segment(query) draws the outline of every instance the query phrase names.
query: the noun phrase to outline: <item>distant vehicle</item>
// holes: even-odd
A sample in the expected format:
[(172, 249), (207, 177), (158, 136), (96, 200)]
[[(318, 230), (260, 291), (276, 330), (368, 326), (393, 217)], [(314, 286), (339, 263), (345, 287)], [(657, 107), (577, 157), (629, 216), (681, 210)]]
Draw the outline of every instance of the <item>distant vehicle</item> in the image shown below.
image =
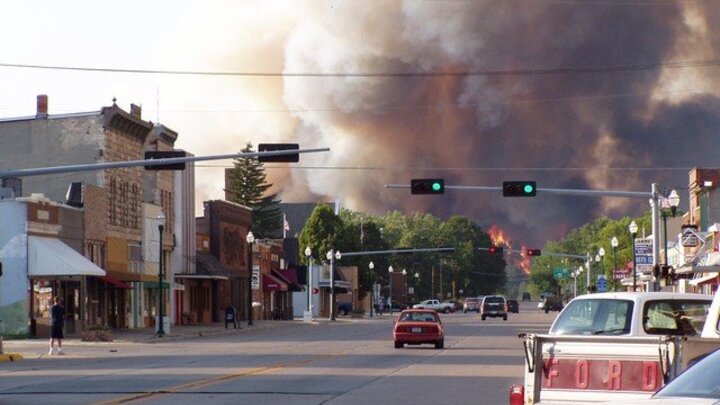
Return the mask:
[(528, 292), (524, 292), (522, 295), (522, 301), (531, 301), (531, 294)]
[(410, 345), (429, 344), (434, 344), (436, 349), (440, 349), (444, 348), (444, 333), (441, 321), (436, 311), (432, 310), (421, 310), (414, 309), (402, 311), (394, 325), (393, 334), (395, 349), (401, 348), (406, 344)]
[(507, 305), (505, 297), (501, 295), (493, 295), (489, 296), (485, 296), (482, 301), (481, 308), (481, 319), (485, 321), (487, 317), (502, 317), (506, 321), (508, 317), (507, 312)]
[(463, 312), (466, 313), (470, 311), (474, 311), (478, 313), (480, 312), (480, 299), (471, 297), (469, 297), (465, 299), (463, 306)]
[(454, 309), (454, 305), (449, 303), (441, 303), (439, 300), (433, 299), (429, 300), (426, 300), (418, 304), (413, 305), (413, 309), (430, 309), (434, 310), (438, 312), (449, 313)]
[[(550, 311), (561, 311), (564, 307), (563, 301), (560, 297), (550, 296), (545, 296), (541, 310), (542, 308), (546, 314)], [(540, 306), (537, 307), (540, 308)]]
[(507, 307), (509, 312), (514, 313), (519, 313), (519, 304), (517, 300), (507, 300)]
[(452, 309), (451, 312), (455, 312), (463, 309), (463, 304), (456, 300), (448, 299), (450, 300), (447, 300), (443, 301), (443, 304), (450, 304), (452, 305)]

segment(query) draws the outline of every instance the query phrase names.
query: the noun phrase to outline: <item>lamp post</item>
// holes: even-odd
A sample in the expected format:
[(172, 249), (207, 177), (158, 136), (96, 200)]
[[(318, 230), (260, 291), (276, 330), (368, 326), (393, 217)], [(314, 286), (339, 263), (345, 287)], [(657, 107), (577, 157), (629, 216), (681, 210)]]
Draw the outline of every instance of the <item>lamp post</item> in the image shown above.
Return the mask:
[(598, 254), (599, 256), (600, 270), (600, 274), (602, 275), (606, 274), (604, 272), (604, 261), (605, 251), (603, 247), (602, 246), (599, 250)]
[(613, 236), (611, 240), (611, 246), (613, 250), (613, 276), (612, 274), (613, 280), (613, 285), (614, 289), (616, 287), (615, 272), (617, 264), (616, 263), (616, 250), (619, 245), (619, 241), (618, 241), (617, 237)]
[(632, 221), (629, 226), (629, 231), (631, 235), (632, 241), (632, 247), (633, 267), (632, 272), (633, 270), (633, 292), (637, 291), (636, 290), (637, 284), (636, 257), (635, 250), (635, 239), (638, 230), (638, 226), (636, 222)]
[(419, 272), (416, 272), (414, 275), (415, 279), (414, 286), (413, 294), (414, 292), (413, 302), (417, 296), (417, 292), (415, 292), (415, 289), (417, 289), (419, 282), (419, 276), (420, 278)]
[(407, 277), (407, 273), (406, 269), (403, 269), (402, 273), (403, 277), (404, 288), (403, 293), (403, 298), (405, 309), (407, 306), (407, 292), (408, 288)]
[[(673, 189), (667, 199), (671, 212), (673, 219), (676, 215), (677, 209), (680, 201), (680, 198), (677, 192)], [(663, 210), (662, 215), (663, 220), (664, 240), (664, 261), (665, 267), (669, 265), (668, 257), (667, 240), (667, 212)]]
[(164, 214), (162, 212), (157, 216), (159, 235), (159, 258), (158, 281), (158, 324), (157, 337), (163, 337), (165, 333), (164, 328), (163, 289), (163, 281), (164, 277), (163, 272), (163, 266), (164, 262), (163, 257), (163, 235), (166, 218)]
[(373, 317), (374, 305), (373, 306), (374, 286), (374, 275), (373, 271), (374, 267), (374, 262), (370, 261), (368, 266), (370, 270), (371, 277), (370, 277), (373, 282), (371, 285), (370, 302), (370, 317)]
[(334, 261), (335, 259), (340, 260), (341, 258), (341, 253), (332, 249), (327, 252), (326, 256), (330, 263), (330, 321), (335, 321), (335, 296)]
[(592, 257), (588, 254), (587, 253), (586, 269), (587, 273), (586, 274), (586, 290), (588, 294), (591, 293), (591, 281)]
[(389, 312), (391, 316), (392, 314), (392, 275), (394, 270), (392, 266), (389, 266), (388, 270), (389, 274), (389, 295), (388, 300)]
[(312, 252), (311, 247), (307, 246), (304, 252), (308, 260), (309, 266), (308, 264), (307, 281), (308, 289), (306, 310), (309, 314), (310, 319), (312, 319), (312, 315), (313, 311), (312, 304), (313, 287), (312, 280)]
[(252, 232), (249, 230), (246, 239), (248, 246), (248, 267), (249, 271), (248, 278), (248, 296), (247, 300), (248, 314), (248, 326), (253, 326), (253, 310), (252, 303), (253, 305), (252, 290), (253, 262), (253, 251), (252, 246), (255, 240), (255, 238)]

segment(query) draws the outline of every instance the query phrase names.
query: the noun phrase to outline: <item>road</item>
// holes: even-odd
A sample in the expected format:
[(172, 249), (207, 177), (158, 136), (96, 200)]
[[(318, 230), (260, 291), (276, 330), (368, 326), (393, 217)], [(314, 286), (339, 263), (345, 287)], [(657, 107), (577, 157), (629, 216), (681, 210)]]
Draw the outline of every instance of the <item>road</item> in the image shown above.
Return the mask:
[(313, 325), (287, 321), (287, 326), (244, 333), (153, 343), (103, 343), (68, 345), (66, 356), (32, 355), (44, 349), (41, 343), (6, 342), (6, 348), (28, 352), (28, 359), (13, 363), (0, 363), (0, 404), (183, 404), (343, 404), (506, 404), (510, 384), (522, 382), (523, 364), (522, 346), (516, 336), (520, 332), (544, 332), (557, 313), (545, 314), (524, 302), (519, 314), (511, 314), (507, 322), (500, 318), (481, 321), (477, 314), (450, 314), (441, 316), (446, 329), (446, 347), (437, 351), (431, 346), (415, 346), (394, 350), (391, 339), (391, 317), (356, 320), (342, 319), (335, 323), (323, 322)]

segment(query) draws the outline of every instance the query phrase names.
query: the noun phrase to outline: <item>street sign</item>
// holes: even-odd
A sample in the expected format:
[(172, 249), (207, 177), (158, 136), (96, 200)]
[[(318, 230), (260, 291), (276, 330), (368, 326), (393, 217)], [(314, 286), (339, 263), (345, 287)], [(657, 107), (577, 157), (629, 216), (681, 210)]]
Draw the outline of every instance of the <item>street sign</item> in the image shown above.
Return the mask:
[(653, 240), (650, 238), (640, 238), (635, 240), (635, 260), (637, 267), (637, 273), (652, 273), (653, 267)]
[(607, 280), (605, 276), (603, 275), (598, 275), (597, 278), (597, 291), (600, 292), (606, 292), (607, 290)]
[(567, 268), (562, 268), (558, 267), (553, 269), (553, 277), (556, 279), (562, 279), (568, 277), (569, 272)]
[(701, 239), (700, 235), (699, 235), (696, 230), (690, 227), (682, 228), (682, 234), (681, 238), (683, 247), (697, 247)]
[(259, 265), (253, 265), (252, 273), (251, 278), (251, 286), (252, 290), (259, 290), (260, 288), (260, 269)]
[(621, 280), (626, 277), (629, 273), (627, 269), (622, 268), (618, 268), (613, 270), (613, 278), (616, 280)]

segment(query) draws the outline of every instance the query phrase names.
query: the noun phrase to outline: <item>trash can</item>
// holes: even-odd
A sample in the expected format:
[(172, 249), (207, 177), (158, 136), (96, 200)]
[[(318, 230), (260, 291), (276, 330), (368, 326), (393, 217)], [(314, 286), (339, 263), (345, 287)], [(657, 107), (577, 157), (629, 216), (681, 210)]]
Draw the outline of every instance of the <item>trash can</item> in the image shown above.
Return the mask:
[[(163, 319), (163, 330), (165, 334), (170, 333), (170, 317), (168, 316), (164, 316)], [(155, 321), (155, 332), (158, 333), (159, 329), (160, 322), (159, 321), (159, 316), (156, 316)]]

